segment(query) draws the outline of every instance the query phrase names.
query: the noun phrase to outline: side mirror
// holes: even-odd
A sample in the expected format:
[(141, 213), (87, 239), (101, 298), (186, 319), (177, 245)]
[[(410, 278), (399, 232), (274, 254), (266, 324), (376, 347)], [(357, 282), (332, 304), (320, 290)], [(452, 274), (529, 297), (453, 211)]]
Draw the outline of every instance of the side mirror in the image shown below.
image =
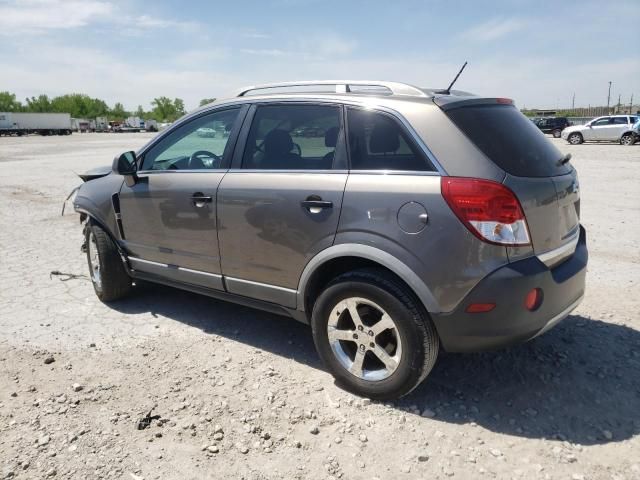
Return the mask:
[(127, 185), (132, 186), (138, 181), (137, 170), (137, 160), (135, 152), (131, 151), (128, 151), (115, 158), (112, 167), (114, 173), (124, 176)]

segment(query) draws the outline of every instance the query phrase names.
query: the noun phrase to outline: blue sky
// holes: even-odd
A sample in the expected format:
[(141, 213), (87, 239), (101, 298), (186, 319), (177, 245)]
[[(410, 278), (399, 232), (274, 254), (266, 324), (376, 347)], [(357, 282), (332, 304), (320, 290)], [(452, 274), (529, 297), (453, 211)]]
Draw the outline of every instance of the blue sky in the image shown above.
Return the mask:
[(470, 62), (456, 87), (484, 95), (513, 97), (520, 107), (568, 107), (575, 92), (576, 106), (606, 104), (608, 81), (612, 81), (612, 104), (621, 96), (625, 104), (632, 93), (640, 104), (640, 0), (491, 1), (343, 0), (182, 1), (144, 0), (0, 0), (0, 90), (14, 91), (20, 99), (41, 93), (55, 95), (77, 91), (105, 99), (110, 105), (119, 100), (132, 110), (141, 103), (147, 109), (152, 98), (161, 95), (183, 98), (190, 109), (202, 98), (223, 96), (241, 86), (272, 81), (323, 78), (376, 79), (403, 81), (420, 86), (445, 87), (465, 60)]

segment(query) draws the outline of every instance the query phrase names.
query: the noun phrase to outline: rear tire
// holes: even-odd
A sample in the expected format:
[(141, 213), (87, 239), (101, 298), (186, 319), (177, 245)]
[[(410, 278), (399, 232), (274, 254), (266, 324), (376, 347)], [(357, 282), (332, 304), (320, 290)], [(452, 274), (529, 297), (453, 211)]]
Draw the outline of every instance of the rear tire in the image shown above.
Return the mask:
[(635, 143), (636, 139), (634, 135), (630, 133), (627, 133), (622, 136), (620, 140), (620, 144), (623, 145), (627, 146), (631, 146)]
[(561, 130), (559, 129), (555, 129), (557, 130), (553, 130), (552, 134), (554, 138), (560, 138), (561, 136)]
[(349, 272), (339, 276), (327, 285), (314, 304), (311, 323), (314, 341), (319, 355), (340, 386), (356, 394), (379, 400), (393, 399), (408, 394), (424, 380), (435, 364), (439, 349), (439, 340), (436, 330), (423, 307), (408, 288), (383, 271), (366, 269)]
[(572, 133), (568, 136), (567, 140), (569, 144), (576, 145), (580, 144), (584, 142), (582, 135), (579, 133)]
[(101, 301), (108, 302), (123, 298), (131, 292), (132, 282), (124, 267), (117, 247), (105, 231), (99, 225), (88, 225), (86, 232), (86, 251), (90, 277), (96, 294)]

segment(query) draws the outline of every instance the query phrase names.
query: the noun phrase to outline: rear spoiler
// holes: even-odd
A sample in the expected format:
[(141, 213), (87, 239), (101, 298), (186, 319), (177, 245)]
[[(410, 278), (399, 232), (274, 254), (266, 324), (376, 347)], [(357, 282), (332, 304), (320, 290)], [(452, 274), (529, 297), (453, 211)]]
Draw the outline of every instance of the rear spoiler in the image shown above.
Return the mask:
[(440, 107), (444, 111), (450, 110), (456, 108), (466, 107), (480, 105), (509, 105), (516, 106), (513, 100), (509, 98), (499, 98), (464, 97), (445, 95), (438, 95), (433, 98), (434, 103)]

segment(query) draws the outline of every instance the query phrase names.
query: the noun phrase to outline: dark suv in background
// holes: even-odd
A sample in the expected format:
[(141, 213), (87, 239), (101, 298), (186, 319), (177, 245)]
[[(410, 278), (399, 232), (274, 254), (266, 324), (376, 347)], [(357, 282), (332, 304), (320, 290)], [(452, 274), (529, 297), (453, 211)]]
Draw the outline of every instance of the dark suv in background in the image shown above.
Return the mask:
[(554, 138), (560, 138), (562, 130), (571, 125), (566, 117), (546, 117), (538, 119), (535, 123), (538, 127), (543, 133), (551, 133)]
[[(585, 232), (579, 221), (580, 191), (576, 172), (565, 156), (506, 98), (483, 98), (457, 92), (423, 89), (391, 82), (317, 81), (248, 88), (187, 115), (135, 153), (129, 151), (114, 160), (112, 173), (83, 183), (73, 204), (85, 222), (85, 248), (95, 292), (103, 302), (120, 299), (140, 280), (164, 284), (282, 314), (311, 325), (317, 352), (340, 384), (354, 392), (381, 400), (401, 396), (415, 388), (431, 372), (441, 347), (454, 353), (496, 348), (531, 339), (566, 317), (580, 302), (584, 293), (587, 256)], [(230, 135), (200, 136), (198, 130), (224, 125)]]

